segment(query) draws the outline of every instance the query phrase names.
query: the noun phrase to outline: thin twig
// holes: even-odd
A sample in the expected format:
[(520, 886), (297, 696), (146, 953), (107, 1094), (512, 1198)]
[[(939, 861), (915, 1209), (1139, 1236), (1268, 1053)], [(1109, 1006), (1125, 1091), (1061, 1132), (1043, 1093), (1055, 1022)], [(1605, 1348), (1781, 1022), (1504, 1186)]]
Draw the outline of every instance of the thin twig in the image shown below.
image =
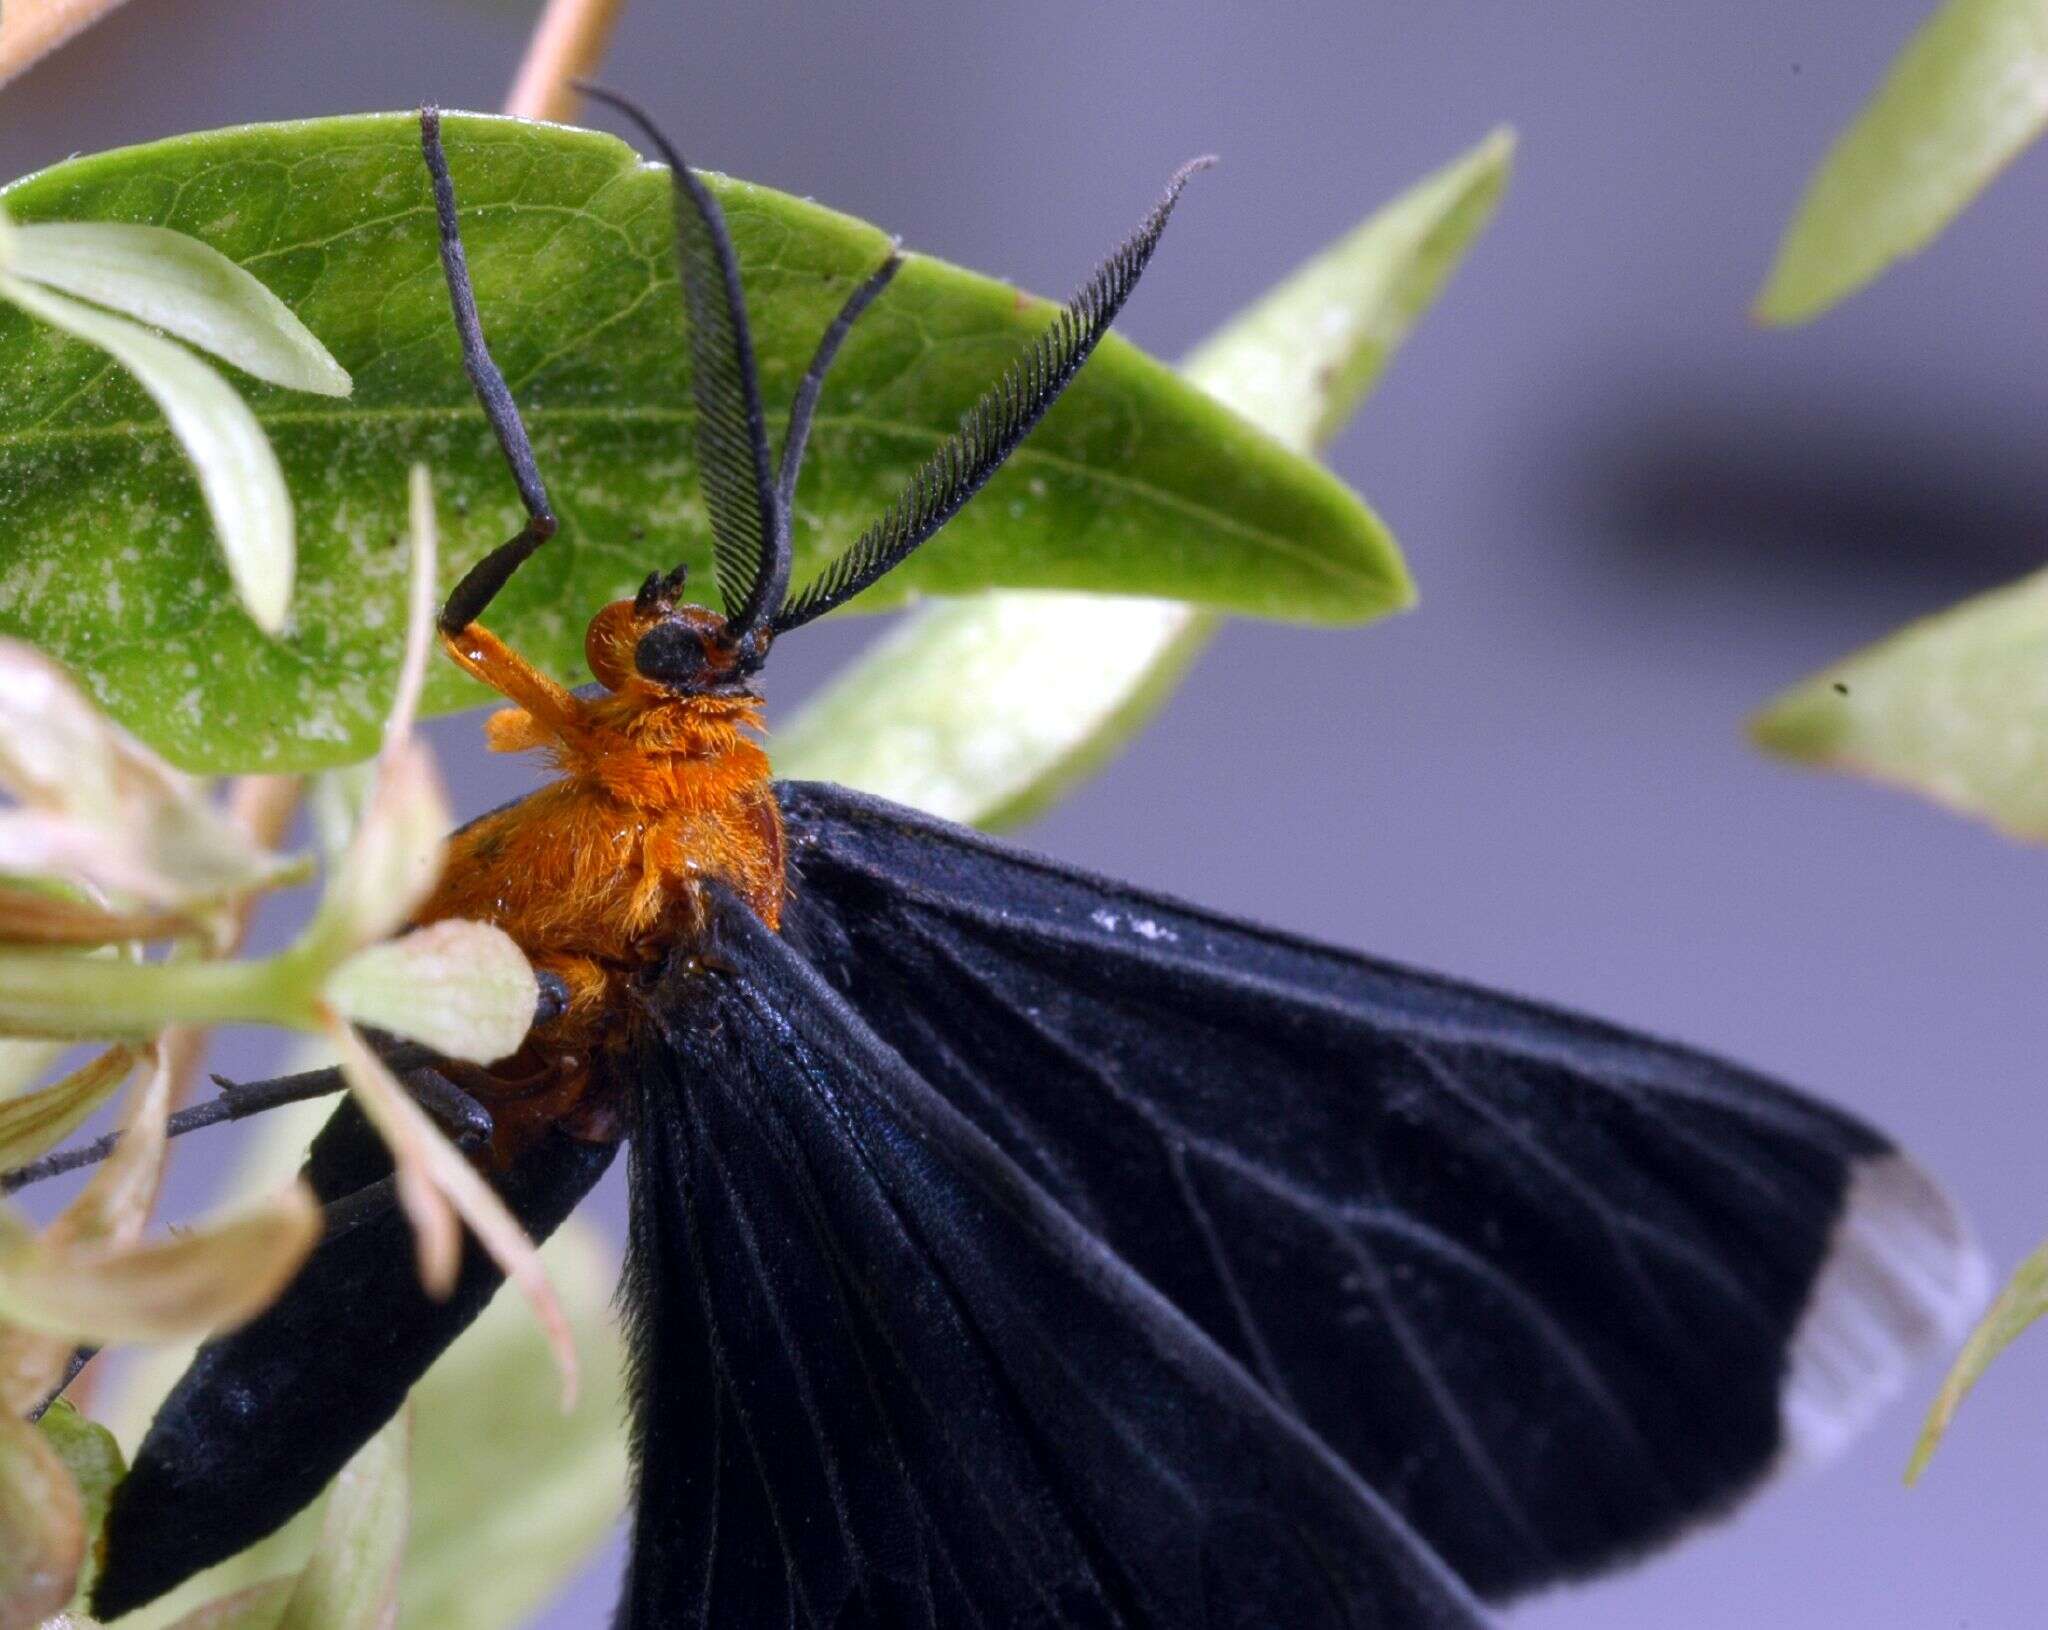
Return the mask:
[(520, 118), (568, 122), (574, 118), (582, 101), (570, 81), (593, 74), (600, 64), (625, 5), (625, 0), (551, 0), (537, 25), (503, 111)]
[(29, 1424), (37, 1423), (58, 1399), (63, 1397), (85, 1368), (101, 1349), (97, 1345), (81, 1345), (73, 1351), (62, 1377), (43, 1399), (31, 1408), (24, 1417)]
[[(338, 1070), (330, 1068), (239, 1086), (227, 1084), (218, 1097), (169, 1116), (165, 1135), (172, 1139), (209, 1126), (236, 1121), (292, 1103), (341, 1091), (345, 1084)], [(51, 1153), (0, 1176), (0, 1194), (10, 1194), (38, 1182), (103, 1161), (118, 1146), (122, 1133), (114, 1130), (93, 1141)]]

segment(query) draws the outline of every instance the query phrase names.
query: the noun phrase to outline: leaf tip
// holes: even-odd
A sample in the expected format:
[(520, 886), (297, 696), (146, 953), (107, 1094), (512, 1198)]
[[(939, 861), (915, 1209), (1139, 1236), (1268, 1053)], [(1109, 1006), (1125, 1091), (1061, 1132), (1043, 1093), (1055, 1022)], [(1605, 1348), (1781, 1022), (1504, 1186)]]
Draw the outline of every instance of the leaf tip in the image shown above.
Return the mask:
[(1753, 745), (1775, 756), (1801, 762), (1821, 762), (1835, 755), (1850, 722), (1846, 689), (1822, 676), (1789, 689), (1752, 714), (1746, 722), (1746, 731)]

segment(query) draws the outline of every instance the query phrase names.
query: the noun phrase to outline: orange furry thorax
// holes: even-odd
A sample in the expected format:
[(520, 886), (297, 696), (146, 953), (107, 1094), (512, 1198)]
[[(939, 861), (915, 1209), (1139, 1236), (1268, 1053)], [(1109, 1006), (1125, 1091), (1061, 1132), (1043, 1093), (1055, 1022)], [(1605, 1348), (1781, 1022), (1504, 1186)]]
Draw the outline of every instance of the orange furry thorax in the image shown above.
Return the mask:
[(540, 675), (483, 628), (473, 625), (443, 641), (459, 665), (515, 702), (489, 719), (486, 738), (493, 751), (543, 751), (560, 776), (524, 800), (476, 820), (451, 838), (443, 874), (418, 920), (462, 917), (492, 922), (512, 936), (538, 970), (558, 975), (569, 988), (569, 1010), (528, 1045), (561, 1070), (580, 1075), (590, 1057), (621, 1037), (629, 1011), (621, 984), (702, 943), (701, 886), (713, 878), (738, 891), (769, 926), (779, 926), (785, 883), (782, 827), (766, 753), (757, 742), (761, 703), (751, 695), (675, 695), (637, 677), (591, 665), (616, 688), (592, 698), (578, 697)]

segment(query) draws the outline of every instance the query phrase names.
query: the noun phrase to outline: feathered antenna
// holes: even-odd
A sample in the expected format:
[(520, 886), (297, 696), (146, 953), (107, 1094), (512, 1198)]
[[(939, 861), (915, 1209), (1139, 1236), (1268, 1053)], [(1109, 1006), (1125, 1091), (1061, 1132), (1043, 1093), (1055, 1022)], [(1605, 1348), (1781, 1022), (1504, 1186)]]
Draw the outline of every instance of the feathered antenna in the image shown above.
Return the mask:
[(1139, 228), (1099, 266), (1044, 333), (967, 412), (958, 431), (927, 460), (881, 518), (772, 617), (770, 626), (778, 636), (845, 603), (890, 571), (942, 527), (990, 479), (1070, 383), (1119, 312), (1149, 260), (1187, 179), (1216, 161), (1205, 156), (1182, 166)]
[(763, 419), (757, 369), (736, 255), (719, 204), (644, 110), (626, 97), (600, 86), (579, 81), (576, 88), (628, 118), (673, 170), (679, 271), (689, 331), (699, 473), (714, 536), (716, 576), (730, 630), (740, 638), (762, 626), (787, 589), (790, 555), (788, 528), (782, 515)]

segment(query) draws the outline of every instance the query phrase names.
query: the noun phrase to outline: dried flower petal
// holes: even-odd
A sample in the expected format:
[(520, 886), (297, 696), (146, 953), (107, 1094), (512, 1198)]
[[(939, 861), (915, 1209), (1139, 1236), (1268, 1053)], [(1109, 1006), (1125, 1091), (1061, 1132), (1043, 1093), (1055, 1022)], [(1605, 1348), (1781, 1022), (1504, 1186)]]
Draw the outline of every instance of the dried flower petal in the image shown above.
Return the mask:
[(58, 664), (23, 642), (0, 638), (0, 790), (13, 794), (22, 808), (0, 812), (0, 871), (58, 872), (162, 906), (207, 899), (271, 883), (287, 871), (285, 863), (251, 844), (208, 800), (199, 784), (175, 771), (101, 714)]
[(10, 1411), (0, 1415), (0, 1630), (31, 1630), (48, 1616), (62, 1610), (71, 1599), (85, 1555), (86, 1533), (83, 1505), (77, 1486), (59, 1455), (41, 1433)]
[(430, 755), (409, 737), (433, 639), (437, 537), (430, 482), (424, 465), (411, 470), (412, 550), (406, 644), (374, 783), (347, 851), (335, 871), (307, 940), (346, 953), (383, 939), (402, 928), (439, 878), (450, 817)]
[(439, 879), (450, 816), (431, 757), (422, 745), (406, 739), (389, 747), (379, 764), (378, 778), (348, 850), (333, 875), (307, 939), (329, 955), (341, 956), (387, 937), (403, 927)]
[(119, 1341), (167, 1341), (216, 1332), (251, 1318), (273, 1299), (318, 1240), (321, 1212), (309, 1189), (295, 1185), (244, 1213), (160, 1240), (137, 1244), (89, 1246), (67, 1251), (48, 1249), (14, 1217), (0, 1213), (0, 1318), (53, 1335), (100, 1343)]
[(0, 84), (13, 77), (121, 4), (123, 0), (9, 0), (0, 11)]
[[(47, 1151), (76, 1129), (119, 1087), (133, 1065), (134, 1053), (123, 1046), (109, 1049), (58, 1081), (36, 1091), (0, 1101), (0, 1172), (11, 1171)], [(66, 1044), (56, 1043), (51, 1047), (61, 1051)]]

